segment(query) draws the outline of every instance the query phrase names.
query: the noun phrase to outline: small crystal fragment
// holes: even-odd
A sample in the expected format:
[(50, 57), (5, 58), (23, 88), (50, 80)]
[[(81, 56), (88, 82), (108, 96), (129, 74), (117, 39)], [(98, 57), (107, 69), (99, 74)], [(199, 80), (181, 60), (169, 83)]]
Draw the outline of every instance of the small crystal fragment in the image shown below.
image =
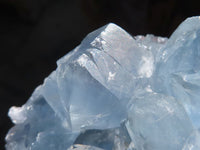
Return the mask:
[(73, 145), (69, 148), (66, 150), (103, 150), (103, 149), (92, 146), (84, 145), (78, 144), (74, 144), (76, 145)]

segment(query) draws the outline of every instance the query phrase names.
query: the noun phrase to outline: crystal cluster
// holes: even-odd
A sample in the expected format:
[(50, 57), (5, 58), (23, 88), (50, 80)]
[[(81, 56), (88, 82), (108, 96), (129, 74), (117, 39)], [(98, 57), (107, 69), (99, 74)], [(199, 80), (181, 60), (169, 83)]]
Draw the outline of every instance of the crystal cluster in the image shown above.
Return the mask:
[(9, 115), (15, 125), (8, 133), (6, 137), (7, 142), (6, 147), (7, 150), (200, 150), (200, 17), (193, 17), (185, 20), (176, 30), (169, 39), (150, 35), (133, 37), (117, 25), (111, 23), (91, 33), (72, 51), (57, 61), (57, 69), (50, 74), (45, 80), (43, 84), (36, 88), (29, 100), (21, 107), (11, 107), (9, 111)]

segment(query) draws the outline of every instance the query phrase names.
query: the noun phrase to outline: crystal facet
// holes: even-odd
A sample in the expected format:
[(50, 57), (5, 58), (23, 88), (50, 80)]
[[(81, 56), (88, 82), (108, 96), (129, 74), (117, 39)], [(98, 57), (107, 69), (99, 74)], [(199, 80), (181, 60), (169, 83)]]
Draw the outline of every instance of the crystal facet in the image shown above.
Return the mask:
[(113, 23), (106, 25), (91, 33), (72, 51), (57, 61), (57, 69), (54, 71), (45, 79), (43, 84), (37, 87), (27, 102), (21, 107), (11, 107), (9, 111), (9, 115), (15, 126), (11, 128), (6, 137), (6, 149), (11, 150), (111, 150), (200, 150), (200, 49), (200, 17), (192, 17), (185, 20), (169, 38), (158, 37), (151, 35), (133, 37), (121, 28)]

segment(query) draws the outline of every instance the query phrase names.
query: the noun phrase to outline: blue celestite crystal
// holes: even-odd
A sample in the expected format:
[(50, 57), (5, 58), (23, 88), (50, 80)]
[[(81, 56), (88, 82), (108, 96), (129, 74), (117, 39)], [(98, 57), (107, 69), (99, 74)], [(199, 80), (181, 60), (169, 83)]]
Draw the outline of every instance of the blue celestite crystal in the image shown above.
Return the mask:
[(6, 137), (7, 142), (6, 147), (7, 150), (200, 150), (200, 17), (192, 17), (185, 20), (172, 35), (169, 39), (150, 35), (133, 37), (117, 25), (111, 23), (91, 33), (72, 51), (57, 61), (57, 69), (50, 74), (45, 80), (43, 84), (36, 88), (29, 100), (21, 107), (11, 107), (9, 111), (9, 115), (15, 125), (8, 133)]

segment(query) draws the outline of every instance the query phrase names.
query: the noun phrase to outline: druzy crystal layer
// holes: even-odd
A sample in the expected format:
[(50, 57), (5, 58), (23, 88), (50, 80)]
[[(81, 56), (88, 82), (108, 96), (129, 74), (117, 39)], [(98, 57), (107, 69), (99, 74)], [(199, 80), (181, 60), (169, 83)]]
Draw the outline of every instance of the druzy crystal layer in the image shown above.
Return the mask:
[(117, 25), (111, 23), (91, 33), (72, 51), (57, 61), (57, 69), (54, 71), (45, 79), (43, 84), (37, 87), (27, 102), (21, 107), (11, 107), (9, 111), (9, 115), (15, 125), (8, 133), (6, 137), (7, 142), (6, 147), (7, 150), (200, 150), (200, 37), (200, 17), (193, 17), (185, 20), (175, 31), (169, 39), (150, 35), (133, 37)]

